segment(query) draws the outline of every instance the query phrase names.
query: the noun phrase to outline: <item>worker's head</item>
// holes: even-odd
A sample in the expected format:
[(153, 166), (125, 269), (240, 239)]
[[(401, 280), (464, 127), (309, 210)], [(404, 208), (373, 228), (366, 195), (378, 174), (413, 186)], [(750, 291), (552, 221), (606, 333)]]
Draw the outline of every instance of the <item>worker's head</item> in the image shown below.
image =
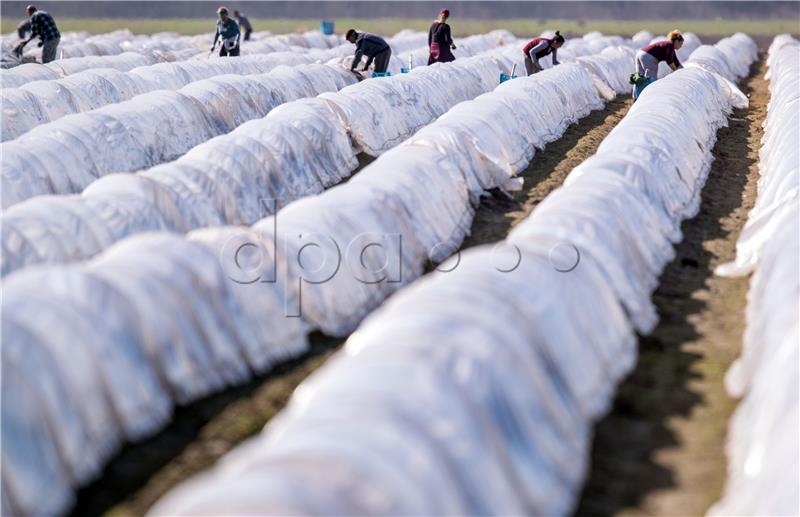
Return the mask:
[(234, 10), (233, 13), (234, 18), (239, 18), (240, 16), (240, 14), (238, 10)]
[(442, 23), (446, 21), (449, 17), (450, 16), (450, 12), (447, 8), (442, 8), (439, 12), (437, 20)]
[(675, 50), (680, 49), (683, 45), (684, 39), (680, 31), (674, 30), (669, 33), (667, 37), (673, 43)]
[(357, 31), (354, 29), (349, 29), (346, 34), (346, 40), (350, 42), (351, 43), (356, 43), (356, 42), (358, 35)]
[(26, 11), (28, 16), (32, 16), (37, 10), (37, 8), (33, 5), (29, 5), (26, 7)]
[(222, 6), (217, 9), (217, 14), (220, 20), (224, 22), (227, 22), (229, 14), (228, 10), (226, 7)]
[(556, 31), (552, 41), (552, 46), (555, 48), (559, 48), (564, 44), (565, 40), (565, 39), (560, 33), (560, 31)]

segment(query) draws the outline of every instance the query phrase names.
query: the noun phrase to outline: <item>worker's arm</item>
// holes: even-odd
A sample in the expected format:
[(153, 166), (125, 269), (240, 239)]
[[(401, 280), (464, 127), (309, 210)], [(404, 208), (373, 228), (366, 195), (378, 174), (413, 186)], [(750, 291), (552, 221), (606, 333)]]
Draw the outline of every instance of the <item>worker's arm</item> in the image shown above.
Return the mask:
[(428, 37), (428, 47), (430, 47), (431, 46), (433, 33), (434, 25), (432, 25), (429, 30)]
[(552, 62), (554, 66), (557, 65), (561, 64), (560, 63), (557, 59), (557, 49), (554, 48), (552, 51)]
[(679, 60), (675, 51), (673, 50), (672, 55), (671, 53), (672, 61), (667, 63), (673, 71), (683, 68), (683, 67)]
[(364, 71), (368, 70), (371, 65), (373, 61), (374, 56), (369, 56), (371, 57), (368, 57), (367, 61), (362, 71)]
[(352, 63), (350, 67), (351, 71), (355, 71), (357, 66), (361, 60), (363, 56), (363, 48), (361, 48), (357, 47), (355, 55)]
[(456, 49), (456, 47), (453, 42), (451, 35), (451, 32), (449, 24), (445, 24), (445, 34), (446, 40), (452, 49)]
[(213, 51), (220, 36), (219, 27), (217, 27), (212, 45), (211, 50)]

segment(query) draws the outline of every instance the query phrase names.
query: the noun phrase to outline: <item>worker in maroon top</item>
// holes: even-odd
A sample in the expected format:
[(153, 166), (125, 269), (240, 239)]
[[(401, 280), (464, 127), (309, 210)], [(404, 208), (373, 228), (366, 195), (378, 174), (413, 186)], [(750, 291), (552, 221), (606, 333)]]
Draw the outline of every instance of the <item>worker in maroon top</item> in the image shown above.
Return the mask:
[(560, 64), (557, 59), (557, 49), (561, 47), (565, 40), (558, 30), (553, 38), (548, 38), (542, 37), (531, 40), (523, 49), (525, 66), (528, 76), (541, 71), (542, 67), (538, 60), (552, 53), (552, 62), (554, 66)]
[(450, 62), (456, 59), (450, 49), (457, 49), (452, 39), (450, 26), (446, 23), (450, 15), (449, 9), (441, 9), (437, 19), (431, 26), (429, 30), (428, 40), (429, 48), (429, 56), (428, 65), (438, 62)]
[(683, 46), (684, 39), (682, 35), (679, 31), (675, 30), (668, 34), (667, 40), (654, 42), (644, 47), (638, 51), (635, 58), (636, 72), (643, 77), (651, 77), (653, 81), (658, 80), (658, 64), (663, 61), (674, 71), (683, 67), (678, 59), (676, 52)]

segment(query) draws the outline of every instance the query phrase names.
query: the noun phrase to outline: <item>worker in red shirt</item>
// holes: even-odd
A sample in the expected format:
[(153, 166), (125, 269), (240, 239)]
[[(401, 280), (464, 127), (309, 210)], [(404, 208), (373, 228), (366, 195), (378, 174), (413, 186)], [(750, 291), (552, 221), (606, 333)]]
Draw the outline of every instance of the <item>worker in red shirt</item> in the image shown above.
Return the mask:
[(525, 57), (525, 65), (528, 76), (543, 70), (538, 60), (552, 53), (552, 62), (554, 66), (560, 64), (557, 59), (557, 49), (563, 45), (565, 40), (558, 30), (553, 38), (546, 38), (542, 37), (534, 39), (527, 43), (523, 49)]
[(667, 40), (654, 42), (644, 47), (638, 51), (635, 58), (636, 72), (643, 77), (650, 77), (654, 82), (658, 77), (658, 64), (664, 60), (673, 71), (683, 68), (675, 52), (682, 47), (684, 40), (683, 36), (677, 29), (668, 34)]

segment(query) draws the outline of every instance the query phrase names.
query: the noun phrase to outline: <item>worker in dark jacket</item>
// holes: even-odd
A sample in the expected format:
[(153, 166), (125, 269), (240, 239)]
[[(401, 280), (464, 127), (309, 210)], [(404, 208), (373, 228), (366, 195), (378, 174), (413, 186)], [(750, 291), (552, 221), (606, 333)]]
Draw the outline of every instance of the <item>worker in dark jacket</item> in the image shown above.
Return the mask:
[(217, 11), (218, 19), (214, 41), (212, 45), (211, 52), (215, 49), (218, 39), (222, 39), (219, 54), (221, 57), (228, 56), (240, 56), (240, 51), (239, 40), (240, 34), (238, 24), (230, 17), (226, 7), (220, 7)]
[(387, 42), (379, 36), (365, 32), (359, 33), (354, 29), (350, 29), (346, 34), (346, 39), (350, 42), (356, 45), (356, 52), (351, 67), (351, 71), (355, 71), (358, 64), (361, 60), (362, 56), (367, 56), (368, 59), (362, 71), (366, 71), (374, 60), (374, 71), (378, 73), (384, 73), (388, 68), (391, 55), (391, 49)]
[(448, 20), (450, 13), (448, 9), (441, 9), (437, 19), (430, 28), (428, 37), (429, 55), (428, 65), (438, 62), (450, 62), (456, 59), (450, 49), (456, 49), (452, 39), (450, 26), (445, 22)]
[(241, 30), (244, 30), (243, 40), (248, 42), (253, 31), (252, 25), (250, 23), (248, 18), (242, 14), (238, 10), (234, 10), (233, 14), (234, 18), (237, 22)]
[(525, 65), (527, 73), (529, 76), (542, 71), (542, 67), (539, 62), (540, 59), (552, 53), (552, 62), (554, 66), (560, 64), (557, 59), (557, 49), (561, 47), (564, 43), (564, 37), (560, 35), (560, 31), (556, 31), (554, 38), (546, 38), (542, 37), (532, 40), (522, 49), (525, 56)]
[(21, 55), (23, 49), (30, 41), (36, 37), (40, 38), (39, 46), (42, 46), (42, 62), (47, 63), (55, 60), (58, 46), (60, 42), (60, 33), (52, 16), (48, 13), (44, 11), (39, 11), (34, 5), (29, 5), (26, 9), (27, 13), (30, 18), (30, 37), (17, 45), (14, 50), (16, 54)]

